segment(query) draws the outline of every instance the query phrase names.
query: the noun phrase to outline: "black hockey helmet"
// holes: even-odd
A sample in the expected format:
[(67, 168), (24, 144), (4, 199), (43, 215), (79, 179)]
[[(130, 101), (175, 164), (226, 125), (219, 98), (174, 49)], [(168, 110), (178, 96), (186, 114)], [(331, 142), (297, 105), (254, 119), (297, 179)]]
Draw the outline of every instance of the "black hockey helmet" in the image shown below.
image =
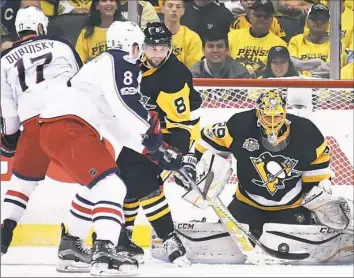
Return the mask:
[(171, 32), (164, 23), (156, 22), (152, 22), (154, 23), (148, 23), (145, 29), (144, 30), (145, 39), (145, 43), (149, 45), (161, 45), (166, 44), (170, 46), (171, 46), (172, 42), (172, 34)]

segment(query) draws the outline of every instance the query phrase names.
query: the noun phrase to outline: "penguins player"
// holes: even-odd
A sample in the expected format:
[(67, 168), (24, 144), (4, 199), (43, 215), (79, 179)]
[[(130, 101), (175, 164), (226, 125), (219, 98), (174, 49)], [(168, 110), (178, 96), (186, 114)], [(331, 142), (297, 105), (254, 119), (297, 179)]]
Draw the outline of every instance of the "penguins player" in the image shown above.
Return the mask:
[[(346, 250), (352, 251), (347, 248), (353, 239), (353, 205), (351, 201), (331, 195), (330, 188), (330, 150), (324, 137), (319, 129), (308, 119), (287, 113), (285, 98), (280, 93), (272, 91), (263, 91), (257, 101), (255, 109), (235, 114), (227, 121), (205, 126), (201, 133), (201, 139), (196, 145), (196, 155), (199, 160), (205, 151), (209, 150), (226, 158), (231, 153), (237, 161), (238, 186), (228, 209), (238, 222), (248, 224), (251, 233), (265, 242), (273, 242), (276, 247), (276, 239), (279, 243), (290, 240), (290, 250), (309, 250), (315, 253), (320, 243), (326, 245), (327, 250), (335, 250), (339, 253), (346, 243)], [(336, 234), (335, 238), (345, 233), (347, 238), (339, 243), (334, 239), (321, 241), (325, 235), (321, 232), (329, 230)], [(317, 245), (305, 239), (291, 241), (289, 235), (303, 236), (307, 233), (313, 233), (312, 237), (318, 239)], [(264, 230), (276, 230), (276, 236), (269, 240), (269, 233)], [(273, 223), (286, 224), (270, 228)], [(319, 252), (324, 256), (325, 252)]]
[[(199, 117), (199, 110), (201, 103), (201, 98), (198, 92), (193, 88), (192, 75), (186, 66), (178, 60), (172, 52), (172, 35), (168, 28), (162, 23), (149, 23), (144, 31), (145, 36), (144, 55), (142, 59), (141, 68), (143, 73), (141, 84), (141, 101), (146, 109), (157, 112), (161, 123), (161, 130), (163, 134), (163, 140), (172, 147), (179, 150), (184, 155), (182, 165), (191, 176), (195, 179), (195, 166), (197, 161), (194, 155), (189, 152), (191, 141), (199, 139), (200, 134)], [(123, 179), (129, 187), (124, 206), (126, 233), (133, 227), (140, 205), (156, 233), (163, 242), (170, 261), (180, 265), (185, 265), (189, 264), (184, 256), (186, 252), (175, 231), (169, 206), (163, 192), (160, 188), (170, 173), (163, 172), (153, 163), (141, 155), (125, 147), (118, 158), (117, 162), (121, 170)], [(121, 248), (131, 254), (135, 254), (141, 258), (143, 250), (130, 241), (130, 236), (122, 236), (120, 243)], [(178, 181), (181, 185), (183, 181)]]

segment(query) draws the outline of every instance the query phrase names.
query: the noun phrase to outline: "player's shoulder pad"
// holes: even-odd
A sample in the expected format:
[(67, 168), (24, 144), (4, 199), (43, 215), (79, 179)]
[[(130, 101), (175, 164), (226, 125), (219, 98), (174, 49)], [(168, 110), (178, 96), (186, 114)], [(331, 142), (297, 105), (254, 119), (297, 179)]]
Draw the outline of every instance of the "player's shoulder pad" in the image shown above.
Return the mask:
[(240, 138), (252, 128), (257, 125), (256, 109), (252, 109), (247, 111), (236, 113), (228, 120), (226, 124), (229, 132), (232, 138)]
[(290, 122), (291, 120), (290, 131), (290, 136), (295, 140), (299, 140), (299, 142), (305, 141), (304, 142), (304, 144), (309, 145), (307, 146), (316, 148), (322, 144), (324, 140), (324, 137), (322, 133), (316, 125), (309, 119), (299, 116), (288, 113), (287, 118)]

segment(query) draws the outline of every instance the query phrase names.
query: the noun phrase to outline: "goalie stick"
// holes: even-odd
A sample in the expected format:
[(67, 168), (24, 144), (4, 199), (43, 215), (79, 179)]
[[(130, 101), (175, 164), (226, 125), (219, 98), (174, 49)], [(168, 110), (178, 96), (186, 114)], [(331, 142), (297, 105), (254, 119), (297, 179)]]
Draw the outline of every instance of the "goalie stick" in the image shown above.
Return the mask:
[(303, 260), (308, 258), (311, 255), (307, 253), (286, 253), (274, 250), (271, 249), (264, 245), (253, 235), (247, 231), (242, 228), (242, 224), (238, 222), (224, 205), (218, 197), (214, 200), (207, 196), (207, 192), (212, 185), (214, 177), (214, 173), (211, 171), (207, 174), (204, 192), (201, 191), (197, 184), (193, 181), (185, 170), (182, 168), (177, 171), (186, 179), (193, 189), (195, 189), (209, 204), (214, 210), (217, 215), (227, 230), (229, 234), (238, 246), (244, 253), (247, 257), (249, 252), (253, 251), (254, 248), (250, 242), (250, 240), (260, 247), (265, 253), (273, 257), (284, 260)]

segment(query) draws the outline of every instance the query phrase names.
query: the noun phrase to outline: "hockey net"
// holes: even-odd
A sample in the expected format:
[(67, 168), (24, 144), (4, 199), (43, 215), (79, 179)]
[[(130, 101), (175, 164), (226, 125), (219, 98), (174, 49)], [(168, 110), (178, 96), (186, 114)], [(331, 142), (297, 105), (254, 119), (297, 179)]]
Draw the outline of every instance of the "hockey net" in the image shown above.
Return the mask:
[[(331, 149), (331, 160), (330, 165), (332, 173), (332, 183), (335, 185), (354, 185), (353, 152), (353, 135), (354, 81), (305, 80), (281, 79), (255, 80), (236, 80), (214, 79), (194, 79), (194, 87), (201, 93), (203, 99), (202, 126), (206, 124), (226, 120), (235, 113), (253, 108), (256, 100), (262, 90), (273, 90), (282, 93), (286, 98), (288, 102), (288, 112), (309, 118), (313, 121), (322, 132), (326, 139)], [(235, 174), (230, 182), (237, 182), (237, 178)]]

